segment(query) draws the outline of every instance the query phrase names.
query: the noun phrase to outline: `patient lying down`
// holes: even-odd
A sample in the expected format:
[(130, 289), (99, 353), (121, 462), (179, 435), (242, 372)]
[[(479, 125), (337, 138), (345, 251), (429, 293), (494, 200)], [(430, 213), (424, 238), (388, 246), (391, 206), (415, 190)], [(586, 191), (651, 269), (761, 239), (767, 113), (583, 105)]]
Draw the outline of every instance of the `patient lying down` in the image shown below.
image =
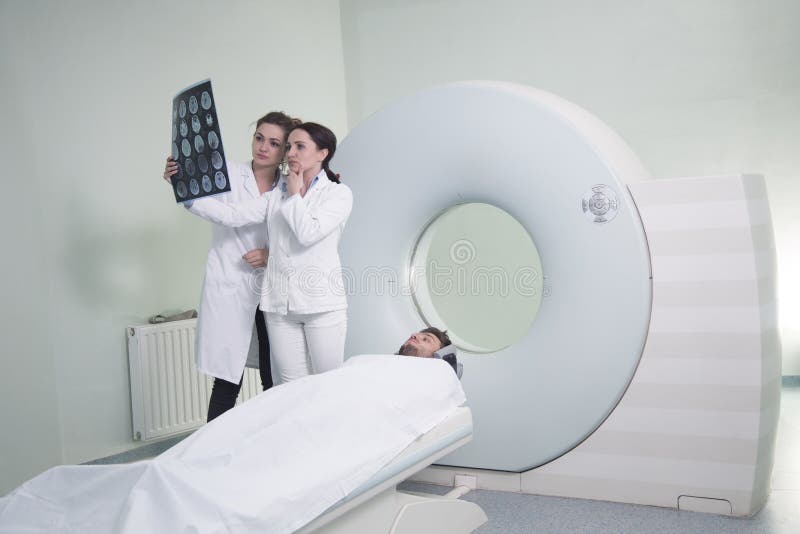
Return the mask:
[(360, 486), (420, 436), (447, 418), (466, 400), (458, 379), (447, 364), (430, 356), (446, 342), (431, 332), (421, 331), (408, 339), (400, 351), (419, 358), (400, 358), (384, 355), (367, 355), (350, 358), (341, 368), (323, 374), (313, 375), (272, 388), (201, 428), (187, 439), (152, 460), (123, 465), (67, 466), (52, 468), (0, 499), (0, 533), (23, 532), (120, 532), (127, 533), (234, 532), (287, 533), (299, 529)]
[(446, 331), (442, 331), (434, 327), (430, 327), (413, 334), (412, 334), (400, 348), (397, 353), (398, 355), (432, 358), (440, 358), (449, 363), (460, 379), (461, 376), (460, 365), (457, 361), (456, 355)]

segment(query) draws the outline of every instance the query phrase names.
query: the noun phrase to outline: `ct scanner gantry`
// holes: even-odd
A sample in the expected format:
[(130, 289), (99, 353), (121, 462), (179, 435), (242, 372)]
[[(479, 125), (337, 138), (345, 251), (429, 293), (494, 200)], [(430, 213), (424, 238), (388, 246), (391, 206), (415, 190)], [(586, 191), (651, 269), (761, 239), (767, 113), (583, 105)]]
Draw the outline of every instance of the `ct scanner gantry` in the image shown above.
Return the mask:
[(456, 475), (473, 476), (478, 488), (625, 502), (744, 516), (758, 512), (768, 496), (779, 410), (781, 373), (775, 290), (775, 250), (765, 183), (760, 175), (744, 175), (654, 180), (618, 135), (584, 110), (551, 94), (510, 83), (462, 82), (423, 91), (386, 107), (353, 129), (340, 146), (332, 164), (354, 192), (354, 206), (340, 248), (349, 298), (348, 355), (395, 349), (403, 338), (427, 324), (450, 330), (464, 365), (463, 384), (474, 419), (474, 440), (414, 479), (452, 486)]

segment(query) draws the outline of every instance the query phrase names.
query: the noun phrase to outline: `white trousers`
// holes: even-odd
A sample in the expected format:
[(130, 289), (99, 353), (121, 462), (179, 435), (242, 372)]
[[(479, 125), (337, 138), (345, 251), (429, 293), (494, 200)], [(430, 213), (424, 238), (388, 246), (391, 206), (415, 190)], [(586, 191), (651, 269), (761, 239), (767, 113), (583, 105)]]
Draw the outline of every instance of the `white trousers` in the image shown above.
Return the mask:
[(344, 346), (347, 327), (347, 319), (346, 310), (337, 310), (328, 312), (305, 314), (290, 313), (286, 315), (267, 313), (266, 319), (270, 349), (272, 377), (275, 385), (290, 381), (311, 374), (316, 374), (337, 368), (343, 363)]

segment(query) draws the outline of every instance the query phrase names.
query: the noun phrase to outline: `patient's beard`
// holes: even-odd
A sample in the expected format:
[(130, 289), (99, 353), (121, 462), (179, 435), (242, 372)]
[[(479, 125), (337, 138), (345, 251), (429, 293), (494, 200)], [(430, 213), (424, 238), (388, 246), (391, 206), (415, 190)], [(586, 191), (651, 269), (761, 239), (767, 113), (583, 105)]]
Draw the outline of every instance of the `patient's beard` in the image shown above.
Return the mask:
[(405, 343), (407, 344), (402, 345), (398, 352), (399, 355), (408, 356), (419, 356), (417, 348), (410, 345), (411, 344)]

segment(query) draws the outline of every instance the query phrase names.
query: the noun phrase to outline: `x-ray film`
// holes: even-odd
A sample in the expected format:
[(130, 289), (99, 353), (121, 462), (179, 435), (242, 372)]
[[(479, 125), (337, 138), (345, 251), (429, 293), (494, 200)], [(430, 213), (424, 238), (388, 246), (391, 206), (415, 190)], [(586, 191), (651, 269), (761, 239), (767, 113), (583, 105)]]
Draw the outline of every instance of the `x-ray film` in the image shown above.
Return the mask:
[(214, 98), (210, 79), (206, 79), (188, 87), (174, 97), (172, 109), (172, 156), (178, 164), (178, 173), (171, 178), (176, 201), (182, 203), (206, 196), (214, 195), (230, 191), (230, 184)]

